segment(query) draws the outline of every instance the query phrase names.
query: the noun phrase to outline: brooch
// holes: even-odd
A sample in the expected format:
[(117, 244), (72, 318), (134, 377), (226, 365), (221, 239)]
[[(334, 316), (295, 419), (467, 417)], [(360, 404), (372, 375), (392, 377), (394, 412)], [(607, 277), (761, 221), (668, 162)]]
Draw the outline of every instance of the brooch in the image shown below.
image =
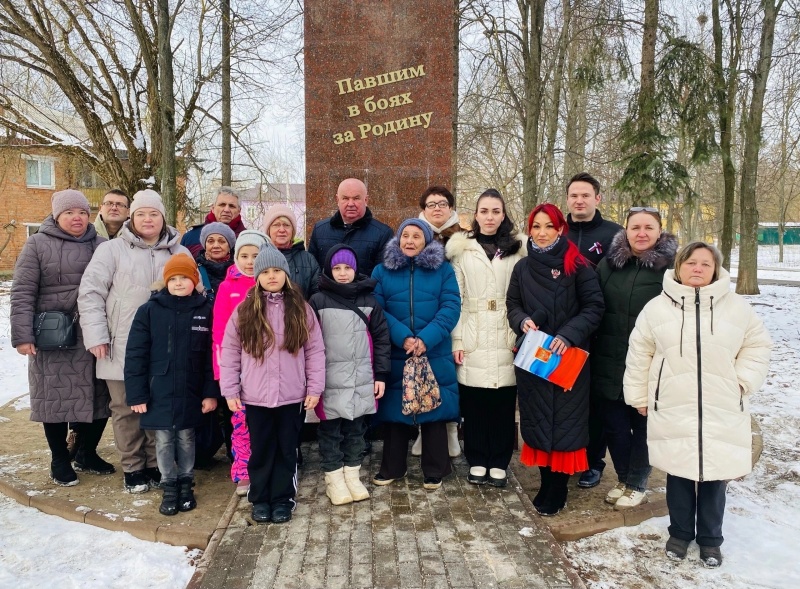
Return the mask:
[(557, 279), (560, 276), (561, 272), (557, 269), (551, 269), (551, 272), (553, 279)]

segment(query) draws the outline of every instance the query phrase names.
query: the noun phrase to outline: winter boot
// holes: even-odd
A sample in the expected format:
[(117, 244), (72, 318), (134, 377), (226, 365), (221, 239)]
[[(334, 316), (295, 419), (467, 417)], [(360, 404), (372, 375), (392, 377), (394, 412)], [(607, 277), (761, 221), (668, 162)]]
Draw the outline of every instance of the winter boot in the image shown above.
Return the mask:
[(547, 501), (551, 488), (550, 479), (551, 471), (549, 467), (545, 467), (539, 466), (541, 483), (539, 491), (532, 500), (532, 502), (537, 511)]
[(76, 424), (76, 432), (79, 444), (74, 460), (74, 466), (76, 471), (86, 471), (94, 474), (103, 475), (109, 475), (115, 473), (115, 467), (101, 458), (96, 451), (107, 422), (107, 418), (102, 419), (98, 419), (88, 424)]
[(179, 490), (178, 507), (179, 511), (184, 512), (193, 510), (197, 505), (193, 491), (194, 483), (193, 478), (179, 478), (178, 481)]
[(161, 473), (157, 467), (146, 467), (143, 472), (148, 484), (149, 488), (160, 488), (161, 480)]
[(66, 486), (73, 486), (78, 484), (78, 478), (70, 463), (66, 437), (67, 435), (67, 423), (43, 423), (44, 432), (52, 455), (50, 476), (57, 485)]
[(178, 511), (179, 492), (177, 483), (174, 481), (170, 481), (163, 483), (161, 487), (163, 492), (162, 501), (159, 510), (162, 515), (171, 516), (176, 515)]
[(448, 422), (446, 425), (448, 441), (448, 451), (451, 458), (458, 457), (461, 453), (461, 448), (458, 437), (458, 423), (454, 422)]
[(353, 501), (360, 501), (368, 499), (370, 495), (367, 489), (360, 480), (360, 466), (354, 466), (352, 467), (344, 466), (344, 478), (345, 482)]
[(549, 483), (550, 487), (549, 491), (545, 499), (537, 510), (540, 515), (545, 516), (554, 516), (564, 509), (566, 506), (568, 491), (569, 475), (561, 472), (555, 472), (551, 470)]
[(344, 478), (344, 471), (343, 467), (333, 471), (325, 473), (326, 493), (333, 505), (342, 505), (352, 503), (353, 499)]

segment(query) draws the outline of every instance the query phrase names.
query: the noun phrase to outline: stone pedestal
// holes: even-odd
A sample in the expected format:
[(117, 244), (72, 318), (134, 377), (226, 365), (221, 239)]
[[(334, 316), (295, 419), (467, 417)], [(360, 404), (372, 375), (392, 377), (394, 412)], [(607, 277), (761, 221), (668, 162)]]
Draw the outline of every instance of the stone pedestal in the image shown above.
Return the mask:
[(454, 154), (452, 143), (454, 54), (454, 2), (450, 0), (305, 0), (305, 106), (307, 234), (318, 220), (328, 217), (336, 210), (335, 195), (339, 182), (348, 177), (360, 178), (367, 185), (370, 207), (375, 217), (395, 228), (403, 218), (419, 215), (418, 199), (422, 192), (431, 184), (450, 186)]

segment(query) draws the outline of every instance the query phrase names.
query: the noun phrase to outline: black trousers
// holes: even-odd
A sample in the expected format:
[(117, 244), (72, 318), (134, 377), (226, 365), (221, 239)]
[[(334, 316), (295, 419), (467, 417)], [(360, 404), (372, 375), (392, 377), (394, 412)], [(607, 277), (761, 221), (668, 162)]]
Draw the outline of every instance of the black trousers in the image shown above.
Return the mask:
[(667, 474), (666, 497), (669, 512), (670, 524), (668, 528), (670, 536), (687, 541), (695, 539), (699, 546), (718, 547), (723, 543), (722, 526), (726, 500), (727, 481), (709, 481), (699, 482)]
[(590, 399), (589, 424), (589, 431), (590, 439), (587, 449), (587, 457), (589, 468), (603, 472), (606, 465), (605, 460), (607, 449), (607, 441), (604, 429), (603, 416), (602, 418), (603, 405), (601, 400), (592, 395)]
[(290, 503), (294, 508), (294, 498), (297, 488), (297, 449), (300, 432), (305, 416), (302, 403), (296, 403), (273, 408), (269, 408), (246, 404), (246, 419), (250, 435), (251, 455), (248, 464), (248, 472), (250, 480), (250, 489), (247, 499), (254, 504), (266, 503), (274, 506), (279, 504)]
[[(423, 423), (420, 427), (422, 439), (422, 445), (421, 466), (424, 477), (442, 478), (452, 472), (452, 467), (448, 452), (448, 446), (446, 422)], [(381, 477), (394, 479), (402, 477), (407, 472), (408, 445), (415, 432), (415, 428), (406, 424), (396, 423), (385, 423), (383, 453), (380, 471)]]
[(320, 421), (317, 430), (317, 436), (321, 458), (321, 465), (323, 472), (331, 472), (345, 466), (352, 467), (361, 465), (363, 452), (365, 447), (365, 435), (367, 428), (366, 416), (361, 416), (352, 420), (341, 418), (330, 419)]
[(504, 470), (508, 467), (513, 453), (515, 430), (515, 413), (517, 394), (516, 386), (512, 386), (490, 389), (459, 385), (459, 393), (461, 413), (464, 419), (463, 429), (464, 435), (464, 454), (470, 466), (484, 467), (488, 469), (494, 468)]

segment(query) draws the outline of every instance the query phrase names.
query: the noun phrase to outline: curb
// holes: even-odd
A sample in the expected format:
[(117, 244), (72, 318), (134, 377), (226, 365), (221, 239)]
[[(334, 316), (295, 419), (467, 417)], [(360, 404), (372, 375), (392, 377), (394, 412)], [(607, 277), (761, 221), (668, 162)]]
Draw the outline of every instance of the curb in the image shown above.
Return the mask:
[(223, 537), (240, 503), (241, 498), (234, 491), (230, 500), (217, 525), (208, 543), (200, 560), (197, 564), (194, 573), (184, 589), (200, 589), (201, 585)]
[[(111, 531), (121, 531), (126, 532), (139, 539), (154, 542), (161, 542), (176, 546), (185, 546), (192, 549), (206, 550), (222, 522), (222, 519), (213, 532), (190, 526), (175, 527), (148, 520), (126, 521), (122, 518), (111, 519), (103, 512), (87, 508), (83, 510), (76, 509), (76, 503), (44, 495), (28, 495), (27, 491), (21, 489), (4, 477), (0, 477), (0, 492), (24, 506), (34, 508), (44, 513), (60, 517), (66, 520), (90, 525)], [(230, 511), (230, 504), (223, 517)]]

